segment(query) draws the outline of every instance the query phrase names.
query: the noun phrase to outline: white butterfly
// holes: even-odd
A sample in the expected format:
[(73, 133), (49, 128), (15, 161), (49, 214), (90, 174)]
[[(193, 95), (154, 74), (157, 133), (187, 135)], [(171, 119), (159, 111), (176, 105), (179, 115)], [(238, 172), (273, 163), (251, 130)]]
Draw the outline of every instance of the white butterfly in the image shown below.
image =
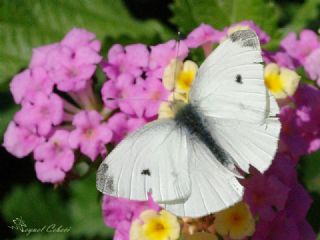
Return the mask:
[(109, 155), (101, 164), (97, 173), (97, 189), (105, 194), (135, 200), (147, 200), (150, 191), (154, 200), (167, 210), (178, 216), (199, 217), (222, 210), (241, 200), (243, 193), (243, 187), (238, 183), (236, 167), (248, 173), (249, 164), (263, 172), (269, 167), (277, 149), (280, 127), (280, 123), (277, 117), (279, 110), (274, 98), (268, 92), (264, 84), (261, 51), (257, 35), (252, 30), (241, 30), (232, 34), (211, 53), (201, 66), (191, 88), (188, 105), (175, 100), (172, 105), (175, 112), (175, 119), (163, 119), (152, 122), (125, 138)]

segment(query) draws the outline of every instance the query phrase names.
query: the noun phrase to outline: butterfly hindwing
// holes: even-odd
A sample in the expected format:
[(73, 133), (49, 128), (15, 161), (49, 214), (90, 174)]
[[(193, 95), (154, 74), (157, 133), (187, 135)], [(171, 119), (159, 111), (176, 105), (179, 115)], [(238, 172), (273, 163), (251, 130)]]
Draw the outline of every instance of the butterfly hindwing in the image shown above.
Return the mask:
[(195, 217), (199, 217), (207, 215), (211, 213), (219, 211), (233, 205), (241, 199), (243, 192), (243, 188), (235, 177), (236, 176), (226, 169), (221, 168), (218, 161), (203, 143), (194, 138), (189, 138), (188, 141), (189, 159), (190, 165), (190, 176), (192, 183), (192, 187), (191, 191), (192, 193), (186, 202), (175, 204), (162, 204), (163, 207), (174, 214), (178, 216)]
[(177, 127), (173, 120), (158, 120), (146, 125), (134, 133), (128, 136), (111, 152), (100, 166), (97, 175), (97, 189), (102, 192), (113, 196), (136, 200), (147, 200), (149, 191), (151, 193), (154, 200), (159, 202), (182, 201), (190, 196), (190, 184), (186, 140), (186, 136), (181, 128)]

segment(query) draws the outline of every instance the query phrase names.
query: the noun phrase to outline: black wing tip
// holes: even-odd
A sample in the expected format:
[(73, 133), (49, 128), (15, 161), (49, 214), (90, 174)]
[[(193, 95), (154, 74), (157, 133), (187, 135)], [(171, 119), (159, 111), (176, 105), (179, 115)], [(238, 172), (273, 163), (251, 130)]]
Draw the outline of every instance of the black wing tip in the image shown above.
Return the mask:
[(245, 30), (239, 30), (229, 35), (229, 37), (232, 42), (236, 42), (240, 43), (242, 47), (248, 47), (255, 48), (259, 48), (259, 39), (257, 35), (253, 30), (249, 29)]

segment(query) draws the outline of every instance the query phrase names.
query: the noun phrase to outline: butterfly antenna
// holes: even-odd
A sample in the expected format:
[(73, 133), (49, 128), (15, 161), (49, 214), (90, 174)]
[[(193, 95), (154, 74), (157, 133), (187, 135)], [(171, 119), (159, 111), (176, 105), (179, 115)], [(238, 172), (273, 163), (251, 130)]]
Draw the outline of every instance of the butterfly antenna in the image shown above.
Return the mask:
[(176, 52), (176, 58), (174, 70), (174, 81), (173, 85), (174, 83), (173, 94), (173, 101), (175, 101), (175, 94), (176, 80), (177, 80), (176, 78), (177, 72), (178, 58), (181, 37), (181, 32), (177, 32), (177, 41), (176, 45), (177, 43)]

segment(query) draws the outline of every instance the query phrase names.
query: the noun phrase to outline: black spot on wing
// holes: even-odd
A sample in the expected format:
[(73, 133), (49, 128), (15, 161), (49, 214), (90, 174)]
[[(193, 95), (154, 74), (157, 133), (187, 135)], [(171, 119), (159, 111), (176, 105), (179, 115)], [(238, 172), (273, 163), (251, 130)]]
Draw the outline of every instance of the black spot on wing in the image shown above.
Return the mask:
[(146, 175), (151, 176), (151, 173), (149, 169), (143, 169), (141, 172), (142, 175)]
[(236, 77), (236, 82), (240, 84), (243, 84), (242, 80), (242, 76), (239, 74), (237, 74)]

